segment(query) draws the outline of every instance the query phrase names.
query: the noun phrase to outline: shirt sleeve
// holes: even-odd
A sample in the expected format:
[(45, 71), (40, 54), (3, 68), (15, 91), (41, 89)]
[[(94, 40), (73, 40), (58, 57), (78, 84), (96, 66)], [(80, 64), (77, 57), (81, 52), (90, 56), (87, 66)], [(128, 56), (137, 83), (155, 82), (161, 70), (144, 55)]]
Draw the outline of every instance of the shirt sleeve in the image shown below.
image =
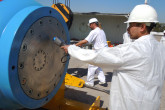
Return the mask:
[(90, 43), (92, 43), (95, 39), (97, 35), (97, 34), (93, 29), (85, 39), (86, 40)]
[(71, 56), (75, 58), (90, 64), (98, 66), (105, 69), (115, 69), (119, 68), (122, 64), (122, 59), (119, 48), (113, 49), (115, 48), (104, 47), (104, 48), (97, 51), (95, 50), (82, 49), (74, 45), (71, 45), (68, 47), (68, 51)]

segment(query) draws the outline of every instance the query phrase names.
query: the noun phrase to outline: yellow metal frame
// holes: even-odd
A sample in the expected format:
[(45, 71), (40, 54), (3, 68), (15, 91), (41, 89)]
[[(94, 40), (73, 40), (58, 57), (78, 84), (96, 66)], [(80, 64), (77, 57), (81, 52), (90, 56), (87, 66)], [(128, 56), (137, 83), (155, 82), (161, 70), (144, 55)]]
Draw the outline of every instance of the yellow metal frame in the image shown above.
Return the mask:
[(65, 85), (64, 81), (62, 85), (60, 88), (57, 93), (53, 98), (53, 99), (44, 106), (41, 108), (44, 108), (50, 110), (107, 110), (103, 108), (100, 108), (100, 96), (98, 96), (93, 104), (91, 105), (76, 101), (64, 98)]
[(44, 106), (42, 107), (47, 109), (50, 110), (65, 110), (60, 108), (66, 107), (65, 106), (65, 102), (66, 103), (64, 99), (64, 93), (65, 87), (65, 83), (63, 82), (60, 88), (54, 97)]

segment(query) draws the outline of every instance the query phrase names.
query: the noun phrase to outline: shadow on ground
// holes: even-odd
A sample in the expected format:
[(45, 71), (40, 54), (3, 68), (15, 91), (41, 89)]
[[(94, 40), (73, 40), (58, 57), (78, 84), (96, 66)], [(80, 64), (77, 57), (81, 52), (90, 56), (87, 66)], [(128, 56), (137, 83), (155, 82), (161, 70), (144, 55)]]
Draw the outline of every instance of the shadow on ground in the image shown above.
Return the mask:
[[(76, 90), (71, 88), (65, 88), (65, 97), (64, 95), (65, 98), (73, 100), (87, 104), (92, 105), (93, 103), (96, 99), (96, 97), (92, 96), (87, 94), (87, 92), (83, 91)], [(103, 105), (103, 101), (101, 99), (100, 101), (100, 105), (102, 106)]]
[(84, 77), (82, 76), (87, 75), (87, 68), (69, 68), (67, 71), (68, 73), (73, 75), (79, 78)]

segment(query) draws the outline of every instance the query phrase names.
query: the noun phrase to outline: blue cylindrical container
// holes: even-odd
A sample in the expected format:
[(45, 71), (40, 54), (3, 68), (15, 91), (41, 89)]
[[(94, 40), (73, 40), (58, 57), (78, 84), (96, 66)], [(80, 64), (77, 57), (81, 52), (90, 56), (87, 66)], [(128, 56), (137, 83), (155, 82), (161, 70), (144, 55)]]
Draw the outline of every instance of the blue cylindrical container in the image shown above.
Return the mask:
[[(33, 0), (13, 0), (15, 1), (7, 0), (0, 1), (0, 66), (0, 109), (13, 109), (28, 108), (32, 109), (41, 107), (49, 101), (56, 93), (60, 87), (64, 79), (67, 70), (68, 64), (68, 57), (62, 57), (66, 55), (62, 49), (53, 43), (53, 37), (56, 36), (60, 37), (66, 41), (67, 45), (70, 41), (69, 34), (67, 26), (63, 18), (57, 11), (50, 7), (46, 7), (42, 6)], [(67, 62), (63, 64), (62, 60), (66, 60)]]

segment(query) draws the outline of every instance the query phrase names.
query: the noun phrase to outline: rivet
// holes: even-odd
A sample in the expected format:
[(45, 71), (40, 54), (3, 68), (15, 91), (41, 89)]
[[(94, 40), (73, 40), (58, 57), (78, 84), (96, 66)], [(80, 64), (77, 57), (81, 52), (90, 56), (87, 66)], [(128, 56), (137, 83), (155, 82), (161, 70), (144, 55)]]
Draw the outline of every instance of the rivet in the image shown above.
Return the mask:
[(39, 21), (39, 24), (42, 25), (44, 23), (41, 21)]
[(26, 83), (26, 78), (23, 78), (22, 83), (20, 84), (25, 85)]
[(27, 45), (25, 43), (23, 46), (23, 51), (26, 51), (27, 49)]
[(20, 63), (19, 66), (20, 69), (24, 68), (24, 64), (22, 63)]
[(31, 28), (30, 31), (31, 35), (35, 34), (34, 33), (34, 32)]
[(29, 91), (29, 94), (32, 94), (33, 90), (31, 88)]

